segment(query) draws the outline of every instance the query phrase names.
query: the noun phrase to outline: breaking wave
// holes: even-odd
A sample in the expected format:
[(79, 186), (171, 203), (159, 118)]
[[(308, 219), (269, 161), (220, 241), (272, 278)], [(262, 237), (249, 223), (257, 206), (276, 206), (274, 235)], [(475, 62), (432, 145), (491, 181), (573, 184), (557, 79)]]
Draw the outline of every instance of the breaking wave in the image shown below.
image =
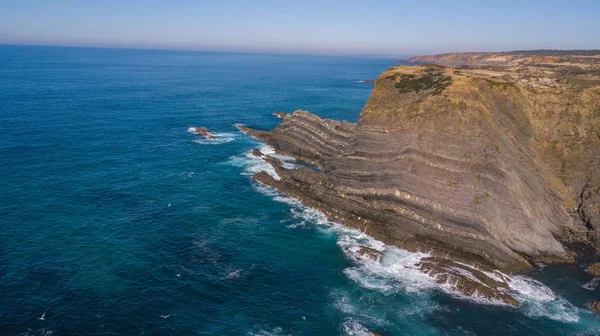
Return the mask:
[[(269, 163), (264, 160), (260, 157), (253, 154), (251, 150), (240, 156), (234, 156), (230, 157), (228, 163), (234, 166), (243, 168), (242, 175), (248, 175), (250, 176), (262, 171), (267, 173), (274, 178), (278, 180), (280, 179), (273, 166)], [(263, 153), (266, 154), (274, 153), (273, 148), (267, 145), (263, 145), (259, 150)]]
[(579, 321), (579, 309), (575, 307), (570, 303), (561, 297), (557, 295), (549, 288), (540, 282), (532, 278), (520, 275), (511, 275), (509, 285), (511, 289), (511, 293), (516, 299), (522, 303), (521, 310), (527, 315), (533, 317), (545, 317), (564, 322), (575, 322)]
[[(280, 177), (276, 172), (274, 167), (260, 156), (254, 155), (252, 150), (248, 150), (243, 156), (233, 156), (229, 158), (229, 164), (243, 168), (242, 175), (253, 175), (259, 172), (263, 171), (279, 181)], [(274, 149), (270, 146), (263, 144), (258, 150), (265, 155), (267, 155), (279, 159), (283, 164), (283, 168), (288, 169), (294, 169), (298, 167), (294, 158), (284, 155), (276, 154)]]
[(374, 334), (360, 324), (360, 323), (353, 319), (349, 319), (343, 323), (342, 326), (344, 335), (351, 336), (371, 336)]

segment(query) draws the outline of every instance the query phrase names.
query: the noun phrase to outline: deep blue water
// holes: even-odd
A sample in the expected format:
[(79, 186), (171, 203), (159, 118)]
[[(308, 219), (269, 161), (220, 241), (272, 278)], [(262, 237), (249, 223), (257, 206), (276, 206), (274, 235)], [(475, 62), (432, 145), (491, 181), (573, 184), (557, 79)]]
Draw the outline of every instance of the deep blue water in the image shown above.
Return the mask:
[[(334, 57), (40, 47), (0, 46), (0, 335), (366, 335), (366, 329), (388, 335), (594, 335), (600, 330), (600, 322), (584, 307), (588, 301), (600, 298), (596, 283), (577, 266), (539, 267), (526, 277), (516, 277), (522, 308), (513, 309), (457, 297), (438, 288), (419, 272), (405, 268), (420, 256), (382, 245), (354, 231), (329, 223), (319, 214), (252, 182), (251, 173), (269, 167), (248, 152), (265, 146), (235, 130), (235, 122), (266, 130), (278, 125), (273, 111), (305, 109), (325, 117), (356, 121), (372, 87), (359, 80), (372, 79), (395, 62), (388, 58)], [(360, 243), (386, 250), (383, 265), (356, 261), (351, 252)], [(185, 131), (192, 126), (206, 126), (217, 134), (216, 141), (207, 141)]]

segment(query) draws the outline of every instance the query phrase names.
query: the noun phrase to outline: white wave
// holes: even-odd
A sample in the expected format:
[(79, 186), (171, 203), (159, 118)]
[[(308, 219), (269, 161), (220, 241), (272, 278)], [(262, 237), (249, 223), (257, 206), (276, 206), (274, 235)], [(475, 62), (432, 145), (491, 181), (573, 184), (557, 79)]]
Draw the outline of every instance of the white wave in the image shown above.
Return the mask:
[(581, 286), (585, 289), (592, 291), (597, 288), (599, 283), (600, 283), (600, 278), (594, 278), (589, 282)]
[[(229, 158), (229, 164), (245, 169), (241, 175), (253, 175), (259, 172), (264, 171), (277, 180), (280, 180), (280, 176), (276, 172), (275, 168), (261, 157), (254, 155), (252, 150), (248, 150), (243, 156), (233, 156)], [(265, 155), (267, 155), (279, 159), (283, 164), (283, 168), (288, 169), (293, 169), (297, 168), (296, 161), (293, 157), (277, 154), (273, 148), (265, 144), (261, 144), (261, 146), (258, 150)], [(283, 201), (284, 197), (276, 200)]]
[[(230, 142), (235, 140), (238, 135), (239, 134), (233, 133), (214, 133), (210, 132), (209, 135), (211, 135), (215, 137), (211, 139), (205, 138), (197, 139), (193, 140), (193, 142), (201, 144), (221, 144)], [(189, 133), (189, 128), (188, 131)]]
[(533, 317), (544, 317), (564, 322), (579, 322), (579, 309), (575, 307), (563, 298), (557, 295), (549, 288), (537, 280), (521, 275), (512, 275), (510, 279), (509, 285), (511, 289), (511, 293), (522, 305), (521, 310), (527, 315)]
[(371, 332), (365, 327), (355, 320), (353, 319), (349, 319), (343, 323), (342, 326), (344, 335), (351, 336), (371, 336), (374, 334)]
[[(359, 262), (357, 266), (345, 269), (344, 272), (348, 277), (363, 287), (369, 289), (378, 291), (385, 295), (394, 294), (400, 292), (418, 292), (436, 287), (435, 280), (419, 270), (415, 265), (424, 257), (429, 255), (418, 253), (414, 253), (391, 247), (387, 247), (381, 251), (383, 254), (380, 262), (367, 258), (362, 258), (353, 250), (358, 250), (361, 246), (365, 246), (378, 249), (371, 244), (365, 244), (351, 238), (349, 242), (346, 243), (347, 237), (342, 237), (338, 244), (351, 259), (358, 259)], [(343, 247), (344, 244), (351, 245), (350, 249)]]
[(29, 329), (21, 335), (26, 336), (50, 336), (54, 334), (54, 331), (51, 330), (46, 328), (42, 328), (37, 330)]
[(241, 275), (241, 271), (243, 270), (236, 270), (231, 272), (224, 278), (227, 279), (232, 279), (239, 278)]
[[(229, 164), (239, 167), (242, 167), (244, 170), (242, 175), (253, 175), (259, 172), (263, 171), (267, 173), (274, 178), (278, 180), (280, 179), (279, 175), (276, 172), (274, 167), (260, 157), (254, 155), (251, 150), (244, 154), (244, 156), (233, 156), (229, 158)], [(273, 148), (267, 145), (263, 145), (259, 150), (265, 154), (271, 153), (275, 153)]]
[(285, 335), (282, 330), (282, 329), (278, 327), (269, 331), (262, 329), (256, 332), (251, 332), (247, 333), (250, 335), (257, 336), (280, 336)]
[[(278, 159), (279, 160), (283, 163), (282, 167), (286, 169), (294, 169), (298, 167), (296, 163), (296, 159), (290, 156), (285, 155), (276, 153), (273, 147), (263, 144), (262, 144), (261, 148), (258, 150), (265, 155), (267, 155)], [(253, 155), (252, 153), (249, 154)]]
[(531, 278), (524, 276), (517, 275), (511, 276), (511, 280), (512, 280), (509, 284), (510, 288), (516, 293), (518, 293), (519, 297), (524, 300), (534, 300), (542, 302), (549, 302), (557, 299), (556, 297), (550, 288), (547, 287), (538, 281)]
[(346, 314), (354, 315), (358, 310), (358, 309), (352, 301), (348, 293), (342, 290), (333, 290), (330, 294), (334, 302), (334, 306), (340, 311)]
[(530, 301), (522, 302), (523, 306), (521, 309), (525, 314), (531, 317), (543, 317), (567, 323), (575, 323), (580, 320), (579, 309), (564, 299), (559, 296), (556, 300), (549, 302)]
[[(423, 253), (415, 253), (387, 245), (369, 236), (358, 230), (349, 228), (337, 223), (328, 220), (325, 214), (313, 208), (303, 206), (298, 200), (280, 193), (270, 188), (262, 186), (256, 186), (259, 191), (275, 200), (291, 205), (290, 213), (296, 222), (287, 226), (291, 228), (313, 225), (318, 226), (323, 232), (332, 233), (338, 236), (337, 244), (348, 258), (356, 263), (356, 266), (345, 269), (344, 273), (351, 279), (366, 288), (378, 291), (387, 295), (402, 291), (409, 292), (414, 292), (437, 287), (436, 281), (418, 269), (415, 265), (423, 258), (430, 255)], [(373, 260), (358, 253), (362, 246), (374, 249), (382, 253), (381, 261)]]
[(192, 134), (196, 134), (198, 128), (196, 127), (189, 127), (187, 130), (187, 132)]
[(328, 225), (329, 223), (328, 219), (320, 212), (312, 208), (298, 207), (299, 203), (295, 200), (291, 198), (287, 199), (280, 196), (276, 198), (278, 201), (286, 203), (297, 207), (291, 209), (290, 212), (293, 218), (298, 221), (290, 227), (303, 227), (309, 225)]

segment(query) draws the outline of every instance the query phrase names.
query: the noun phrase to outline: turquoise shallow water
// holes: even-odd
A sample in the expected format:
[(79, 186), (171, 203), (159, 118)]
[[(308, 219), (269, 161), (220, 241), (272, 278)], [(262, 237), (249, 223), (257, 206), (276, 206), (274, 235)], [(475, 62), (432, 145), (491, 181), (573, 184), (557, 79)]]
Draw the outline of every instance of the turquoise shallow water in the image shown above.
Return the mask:
[[(270, 167), (248, 153), (253, 148), (269, 149), (234, 129), (235, 122), (266, 130), (278, 125), (272, 111), (305, 109), (326, 117), (356, 121), (372, 87), (359, 80), (372, 79), (395, 62), (388, 58), (296, 56), (69, 48), (0, 46), (0, 317), (0, 335), (367, 335), (366, 329), (389, 335), (594, 335), (600, 330), (598, 320), (584, 307), (588, 300), (600, 298), (600, 291), (580, 267), (538, 267), (528, 275), (515, 278), (515, 290), (524, 306), (513, 309), (461, 297), (432, 283), (427, 277), (406, 267), (421, 256), (385, 246), (358, 233), (327, 222), (319, 213), (302, 207), (290, 199), (252, 183), (251, 173)], [(382, 265), (358, 259), (353, 252), (360, 243), (386, 251)], [(217, 141), (208, 141), (187, 132), (190, 126), (205, 126), (217, 133)]]

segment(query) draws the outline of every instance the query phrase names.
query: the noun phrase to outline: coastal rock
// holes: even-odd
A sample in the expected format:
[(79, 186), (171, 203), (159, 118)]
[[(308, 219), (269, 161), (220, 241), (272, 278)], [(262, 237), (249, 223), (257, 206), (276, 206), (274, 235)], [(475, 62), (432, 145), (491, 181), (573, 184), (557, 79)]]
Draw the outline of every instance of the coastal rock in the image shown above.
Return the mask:
[(381, 260), (382, 254), (381, 252), (375, 249), (369, 247), (363, 246), (361, 246), (357, 253), (361, 256), (378, 262)]
[(594, 264), (590, 264), (586, 269), (586, 272), (597, 277), (600, 277), (600, 263), (592, 263)]
[(290, 114), (286, 113), (287, 112), (275, 112), (272, 114), (281, 119), (283, 119)]
[(594, 301), (589, 304), (590, 309), (594, 311), (595, 313), (600, 314), (600, 301)]
[(191, 133), (205, 137), (207, 139), (214, 139), (215, 137), (209, 133), (208, 129), (203, 127), (191, 127), (187, 130)]
[(426, 258), (416, 265), (422, 271), (434, 279), (437, 283), (449, 286), (461, 293), (468, 296), (478, 296), (491, 301), (501, 302), (508, 305), (517, 306), (520, 304), (516, 299), (509, 294), (505, 292), (509, 287), (508, 283), (491, 277), (489, 274), (494, 274), (492, 270), (488, 269), (488, 274), (478, 269), (454, 262), (447, 259), (439, 258)]
[[(589, 240), (594, 244), (600, 244), (599, 226), (600, 144), (600, 86), (576, 80), (558, 67), (550, 71), (547, 67), (523, 61), (528, 66), (487, 69), (453, 69), (435, 66), (392, 67), (377, 79), (372, 93), (356, 124), (320, 118), (306, 111), (297, 111), (283, 119), (280, 125), (268, 133), (240, 127), (245, 132), (268, 143), (278, 152), (315, 164), (318, 168), (282, 169), (280, 162), (272, 161), (280, 180), (261, 172), (253, 176), (257, 181), (291, 195), (306, 205), (319, 209), (334, 221), (359, 229), (384, 243), (469, 265), (479, 269), (497, 269), (507, 274), (531, 268), (528, 258), (548, 263), (574, 262), (573, 254), (562, 245), (561, 240)], [(453, 276), (462, 292), (489, 292), (484, 295), (514, 305), (514, 300), (480, 281), (489, 290), (473, 285), (442, 267), (446, 277)], [(419, 265), (431, 273), (441, 267), (438, 262)]]
[(272, 156), (266, 155), (267, 156), (263, 156), (262, 159), (273, 166), (280, 167), (282, 168), (283, 166), (283, 162), (277, 158), (276, 158)]
[(259, 150), (256, 149), (252, 150), (252, 155), (253, 155), (257, 157), (262, 157), (265, 155)]

